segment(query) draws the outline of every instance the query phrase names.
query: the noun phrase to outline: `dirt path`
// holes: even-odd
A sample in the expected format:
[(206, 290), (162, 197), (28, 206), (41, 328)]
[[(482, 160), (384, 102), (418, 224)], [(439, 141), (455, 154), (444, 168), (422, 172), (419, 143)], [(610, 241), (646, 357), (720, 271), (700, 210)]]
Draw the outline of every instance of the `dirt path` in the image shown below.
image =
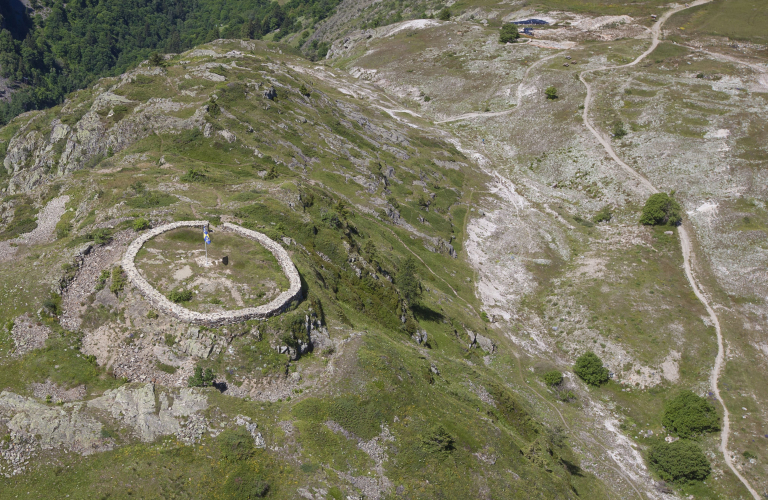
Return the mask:
[[(735, 474), (756, 500), (760, 500), (760, 495), (754, 490), (750, 484), (735, 467), (728, 451), (728, 443), (730, 432), (730, 423), (729, 412), (719, 392), (718, 383), (720, 375), (725, 363), (723, 337), (718, 319), (707, 298), (698, 285), (691, 266), (691, 260), (695, 255), (688, 232), (685, 226), (681, 225), (678, 229), (684, 261), (684, 271), (694, 293), (706, 309), (710, 318), (716, 329), (718, 351), (710, 379), (711, 390), (723, 408), (723, 426), (721, 434), (720, 450), (728, 467)], [(591, 87), (583, 76), (589, 73), (605, 70), (623, 68), (635, 66), (653, 52), (659, 43), (659, 37), (663, 23), (675, 13), (686, 9), (707, 3), (712, 0), (699, 0), (688, 5), (677, 7), (666, 12), (652, 27), (652, 42), (650, 47), (633, 61), (625, 65), (605, 67), (581, 72), (579, 78), (588, 90), (584, 105), (583, 120), (586, 126), (616, 163), (620, 165), (643, 189), (651, 194), (659, 192), (648, 180), (625, 163), (617, 156), (608, 139), (593, 126), (589, 119), (589, 108), (592, 98)], [(735, 59), (728, 56), (723, 56), (729, 59)]]
[(511, 113), (521, 106), (523, 96), (522, 91), (523, 85), (528, 76), (530, 71), (544, 62), (561, 54), (562, 54), (563, 50), (554, 54), (550, 55), (538, 60), (527, 68), (520, 83), (518, 85), (516, 93), (516, 107), (507, 110), (496, 112), (474, 112), (464, 114), (434, 122), (436, 124), (447, 123), (471, 118), (482, 117), (491, 117), (502, 116)]

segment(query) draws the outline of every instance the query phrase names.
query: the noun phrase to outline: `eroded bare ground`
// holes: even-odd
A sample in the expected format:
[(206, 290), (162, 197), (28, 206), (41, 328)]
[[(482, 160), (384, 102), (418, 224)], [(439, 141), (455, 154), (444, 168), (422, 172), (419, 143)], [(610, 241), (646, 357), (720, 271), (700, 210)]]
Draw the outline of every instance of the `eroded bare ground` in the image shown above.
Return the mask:
[[(500, 46), (495, 35), (468, 21), (411, 27), (406, 35), (391, 29), (351, 36), (333, 47), (349, 74), (383, 90), (416, 113), (439, 120), (460, 118), (445, 125), (478, 164), (507, 178), (488, 185), (469, 215), (466, 255), (477, 271), (477, 293), (497, 330), (525, 352), (566, 366), (587, 349), (599, 353), (626, 394), (655, 387), (689, 387), (706, 396), (717, 348), (711, 321), (699, 302), (691, 297), (676, 237), (636, 226), (637, 206), (645, 200), (637, 181), (618, 168), (582, 126), (579, 108), (585, 89), (573, 76), (579, 71), (629, 62), (648, 47), (650, 32), (630, 18), (585, 19), (572, 15), (570, 27), (544, 31), (536, 39), (573, 43)], [(765, 367), (767, 354), (759, 318), (766, 318), (764, 296), (764, 234), (756, 220), (763, 220), (766, 179), (756, 139), (763, 136), (765, 71), (752, 59), (675, 48), (664, 42), (639, 68), (591, 77), (597, 97), (592, 119), (607, 136), (620, 120), (630, 133), (614, 145), (621, 158), (663, 191), (677, 190), (696, 238), (695, 273), (715, 302), (725, 327), (727, 358), (734, 372), (724, 374), (725, 400), (740, 422), (729, 447), (734, 450), (746, 448), (749, 441), (762, 437), (759, 422), (767, 415), (761, 387), (741, 375), (750, 362)], [(629, 440), (617, 425), (629, 415), (652, 416), (632, 409), (631, 395), (606, 404), (583, 392), (585, 402), (579, 418), (587, 416), (594, 427), (578, 425), (578, 431), (592, 446), (577, 445), (585, 456), (594, 456), (595, 474), (611, 474), (598, 444), (608, 447), (614, 464), (650, 497), (664, 496), (647, 475), (634, 438)], [(733, 452), (736, 467), (760, 488), (766, 484), (763, 473)], [(707, 443), (717, 479), (729, 474), (714, 440)], [(554, 54), (543, 47), (566, 49), (523, 80), (525, 66)], [(614, 209), (612, 221), (594, 226), (588, 220), (604, 205)], [(561, 97), (555, 102), (543, 99), (543, 88), (555, 84)], [(611, 42), (611, 47), (595, 49), (595, 40)], [(610, 317), (615, 309), (626, 311), (626, 317)], [(409, 50), (410, 40), (418, 40), (419, 51)], [(742, 407), (760, 407), (756, 412), (738, 411)], [(519, 107), (509, 109), (520, 94)]]

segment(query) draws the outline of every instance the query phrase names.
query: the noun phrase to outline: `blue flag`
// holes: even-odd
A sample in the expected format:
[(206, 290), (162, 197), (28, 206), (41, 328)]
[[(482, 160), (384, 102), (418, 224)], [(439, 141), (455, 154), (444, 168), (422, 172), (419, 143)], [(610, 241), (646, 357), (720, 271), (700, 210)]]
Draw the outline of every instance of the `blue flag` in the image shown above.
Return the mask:
[(211, 239), (210, 239), (207, 226), (204, 226), (203, 230), (204, 234), (204, 240), (207, 245), (210, 245), (211, 243)]

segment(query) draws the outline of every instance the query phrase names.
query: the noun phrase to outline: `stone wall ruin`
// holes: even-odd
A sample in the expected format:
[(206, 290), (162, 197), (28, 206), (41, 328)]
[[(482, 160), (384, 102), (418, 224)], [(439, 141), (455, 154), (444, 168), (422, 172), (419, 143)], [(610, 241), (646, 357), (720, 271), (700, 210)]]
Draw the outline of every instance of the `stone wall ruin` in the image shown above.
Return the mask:
[(135, 258), (145, 242), (165, 232), (184, 227), (202, 227), (208, 225), (208, 221), (181, 221), (164, 225), (148, 230), (129, 245), (122, 260), (122, 267), (128, 279), (154, 308), (185, 322), (209, 326), (219, 326), (254, 319), (262, 319), (281, 313), (292, 301), (302, 298), (302, 293), (300, 276), (287, 251), (279, 244), (260, 232), (253, 231), (231, 223), (223, 223), (220, 229), (232, 232), (261, 244), (273, 254), (289, 281), (289, 289), (267, 304), (255, 307), (216, 313), (202, 313), (190, 310), (171, 301), (147, 282), (135, 266)]

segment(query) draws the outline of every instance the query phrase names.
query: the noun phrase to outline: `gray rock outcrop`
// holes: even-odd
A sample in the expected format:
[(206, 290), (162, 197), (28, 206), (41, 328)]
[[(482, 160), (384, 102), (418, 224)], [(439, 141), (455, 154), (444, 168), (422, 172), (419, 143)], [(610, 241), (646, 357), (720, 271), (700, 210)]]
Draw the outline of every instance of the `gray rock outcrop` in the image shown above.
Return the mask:
[[(207, 408), (207, 400), (205, 396), (190, 388), (182, 389), (171, 405), (170, 396), (164, 393), (157, 396), (154, 385), (150, 384), (141, 385), (133, 384), (127, 384), (117, 389), (106, 391), (104, 395), (88, 402), (88, 406), (106, 411), (114, 418), (123, 421), (134, 429), (137, 435), (142, 441), (149, 442), (162, 435), (178, 434), (183, 431), (178, 417), (189, 417), (198, 412)], [(159, 399), (160, 409), (156, 407)]]
[(84, 403), (69, 403), (59, 406), (50, 406), (10, 392), (4, 391), (0, 395), (0, 415), (10, 419), (6, 423), (12, 438), (23, 440), (28, 437), (34, 437), (43, 449), (49, 449), (61, 447), (74, 451), (87, 454), (104, 449), (105, 445), (101, 441), (102, 423), (84, 413)]

